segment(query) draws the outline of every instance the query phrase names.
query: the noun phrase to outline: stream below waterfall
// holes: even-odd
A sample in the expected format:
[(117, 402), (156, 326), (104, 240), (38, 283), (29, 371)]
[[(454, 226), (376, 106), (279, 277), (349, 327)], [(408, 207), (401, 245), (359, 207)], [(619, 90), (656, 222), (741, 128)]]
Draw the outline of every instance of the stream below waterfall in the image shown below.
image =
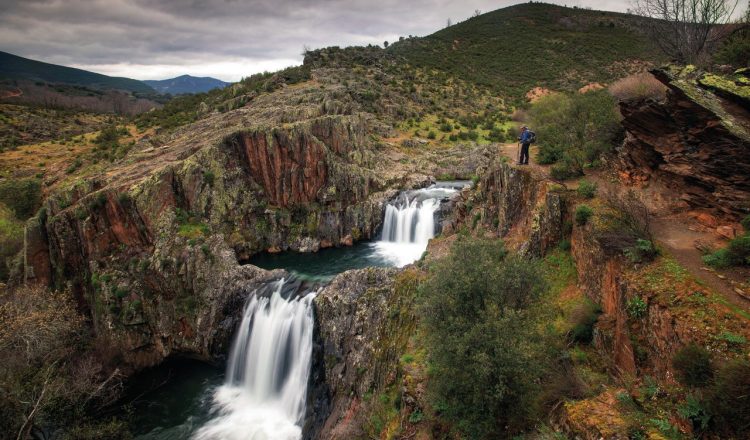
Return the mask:
[(225, 371), (203, 365), (169, 363), (168, 374), (159, 368), (141, 375), (130, 389), (132, 414), (131, 429), (139, 440), (173, 440), (191, 438), (197, 440), (296, 440), (301, 438), (312, 353), (312, 342), (314, 322), (313, 301), (316, 293), (305, 289), (300, 281), (328, 282), (336, 275), (348, 270), (367, 267), (402, 267), (419, 259), (438, 230), (437, 214), (442, 203), (458, 193), (468, 182), (440, 182), (427, 188), (403, 192), (385, 207), (381, 240), (359, 243), (352, 247), (325, 249), (313, 254), (286, 253), (257, 255), (250, 263), (266, 269), (284, 268), (291, 273), (291, 279), (278, 280), (259, 289), (247, 299), (240, 324), (235, 334)]

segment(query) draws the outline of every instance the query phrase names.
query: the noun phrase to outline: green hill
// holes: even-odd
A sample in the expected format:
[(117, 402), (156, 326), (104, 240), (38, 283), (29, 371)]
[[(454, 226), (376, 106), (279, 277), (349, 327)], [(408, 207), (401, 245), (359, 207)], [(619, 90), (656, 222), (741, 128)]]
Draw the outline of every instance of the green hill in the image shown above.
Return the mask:
[(60, 83), (84, 86), (90, 88), (104, 90), (120, 90), (144, 94), (155, 94), (154, 89), (140, 81), (128, 78), (118, 77), (112, 77), (80, 69), (73, 68), (37, 61), (21, 57), (5, 52), (0, 52), (0, 78), (5, 78), (17, 80), (41, 81), (49, 83)]
[(417, 67), (440, 70), (490, 89), (513, 100), (519, 100), (531, 89), (538, 86), (556, 89), (575, 89), (592, 82), (608, 82), (643, 67), (644, 62), (658, 63), (662, 61), (661, 53), (637, 30), (643, 18), (625, 14), (563, 7), (540, 3), (526, 3), (479, 15), (423, 38), (407, 38), (391, 45), (387, 51), (401, 56)]

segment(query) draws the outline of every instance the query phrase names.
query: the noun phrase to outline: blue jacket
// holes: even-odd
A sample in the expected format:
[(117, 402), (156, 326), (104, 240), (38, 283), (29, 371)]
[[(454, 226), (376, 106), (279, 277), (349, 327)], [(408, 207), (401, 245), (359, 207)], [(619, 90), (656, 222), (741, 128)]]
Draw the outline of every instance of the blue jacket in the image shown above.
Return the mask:
[(529, 130), (525, 130), (521, 135), (519, 138), (520, 142), (523, 144), (530, 143), (531, 136), (531, 132)]

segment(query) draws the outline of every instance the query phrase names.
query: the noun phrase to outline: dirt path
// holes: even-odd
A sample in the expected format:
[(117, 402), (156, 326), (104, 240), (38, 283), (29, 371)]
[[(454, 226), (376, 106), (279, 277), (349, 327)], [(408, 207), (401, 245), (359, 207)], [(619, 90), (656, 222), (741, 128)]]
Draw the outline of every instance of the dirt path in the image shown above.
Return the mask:
[[(636, 189), (641, 191), (650, 210), (656, 213), (652, 221), (652, 233), (657, 243), (681, 265), (706, 286), (720, 294), (730, 303), (746, 311), (750, 311), (750, 269), (738, 268), (722, 271), (715, 271), (706, 267), (702, 259), (702, 253), (696, 245), (717, 249), (726, 246), (726, 241), (713, 231), (701, 225), (694, 219), (684, 214), (664, 214), (664, 206), (668, 198), (657, 188)], [(589, 180), (596, 182), (601, 191), (622, 191), (624, 187), (619, 182), (599, 173), (593, 173), (585, 177)], [(499, 153), (511, 159), (511, 163), (517, 166), (518, 154), (518, 144), (506, 144), (500, 146)], [(531, 159), (529, 166), (532, 172), (549, 178), (549, 167), (535, 164), (536, 151), (532, 146)], [(578, 181), (565, 182), (568, 188), (576, 188)]]

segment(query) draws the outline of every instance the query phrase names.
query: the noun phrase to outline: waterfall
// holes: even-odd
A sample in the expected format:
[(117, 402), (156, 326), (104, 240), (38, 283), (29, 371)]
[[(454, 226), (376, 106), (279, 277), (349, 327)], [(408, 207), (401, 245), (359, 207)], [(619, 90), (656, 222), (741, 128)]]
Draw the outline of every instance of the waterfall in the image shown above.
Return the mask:
[(214, 405), (215, 417), (195, 434), (195, 440), (296, 440), (301, 438), (309, 374), (311, 367), (313, 326), (314, 327), (312, 302), (315, 294), (285, 299), (283, 293), (284, 279), (276, 283), (275, 288), (270, 296), (263, 296), (257, 293), (251, 296), (245, 307), (242, 321), (232, 345), (224, 385), (218, 388), (214, 395)]
[(424, 189), (403, 192), (397, 199), (386, 206), (381, 236), (381, 240), (375, 244), (376, 250), (381, 257), (389, 261), (396, 266), (402, 267), (419, 259), (426, 249), (429, 241), (435, 234), (435, 214), (440, 208), (442, 200), (456, 194), (459, 190), (454, 186), (442, 184), (436, 184)]

